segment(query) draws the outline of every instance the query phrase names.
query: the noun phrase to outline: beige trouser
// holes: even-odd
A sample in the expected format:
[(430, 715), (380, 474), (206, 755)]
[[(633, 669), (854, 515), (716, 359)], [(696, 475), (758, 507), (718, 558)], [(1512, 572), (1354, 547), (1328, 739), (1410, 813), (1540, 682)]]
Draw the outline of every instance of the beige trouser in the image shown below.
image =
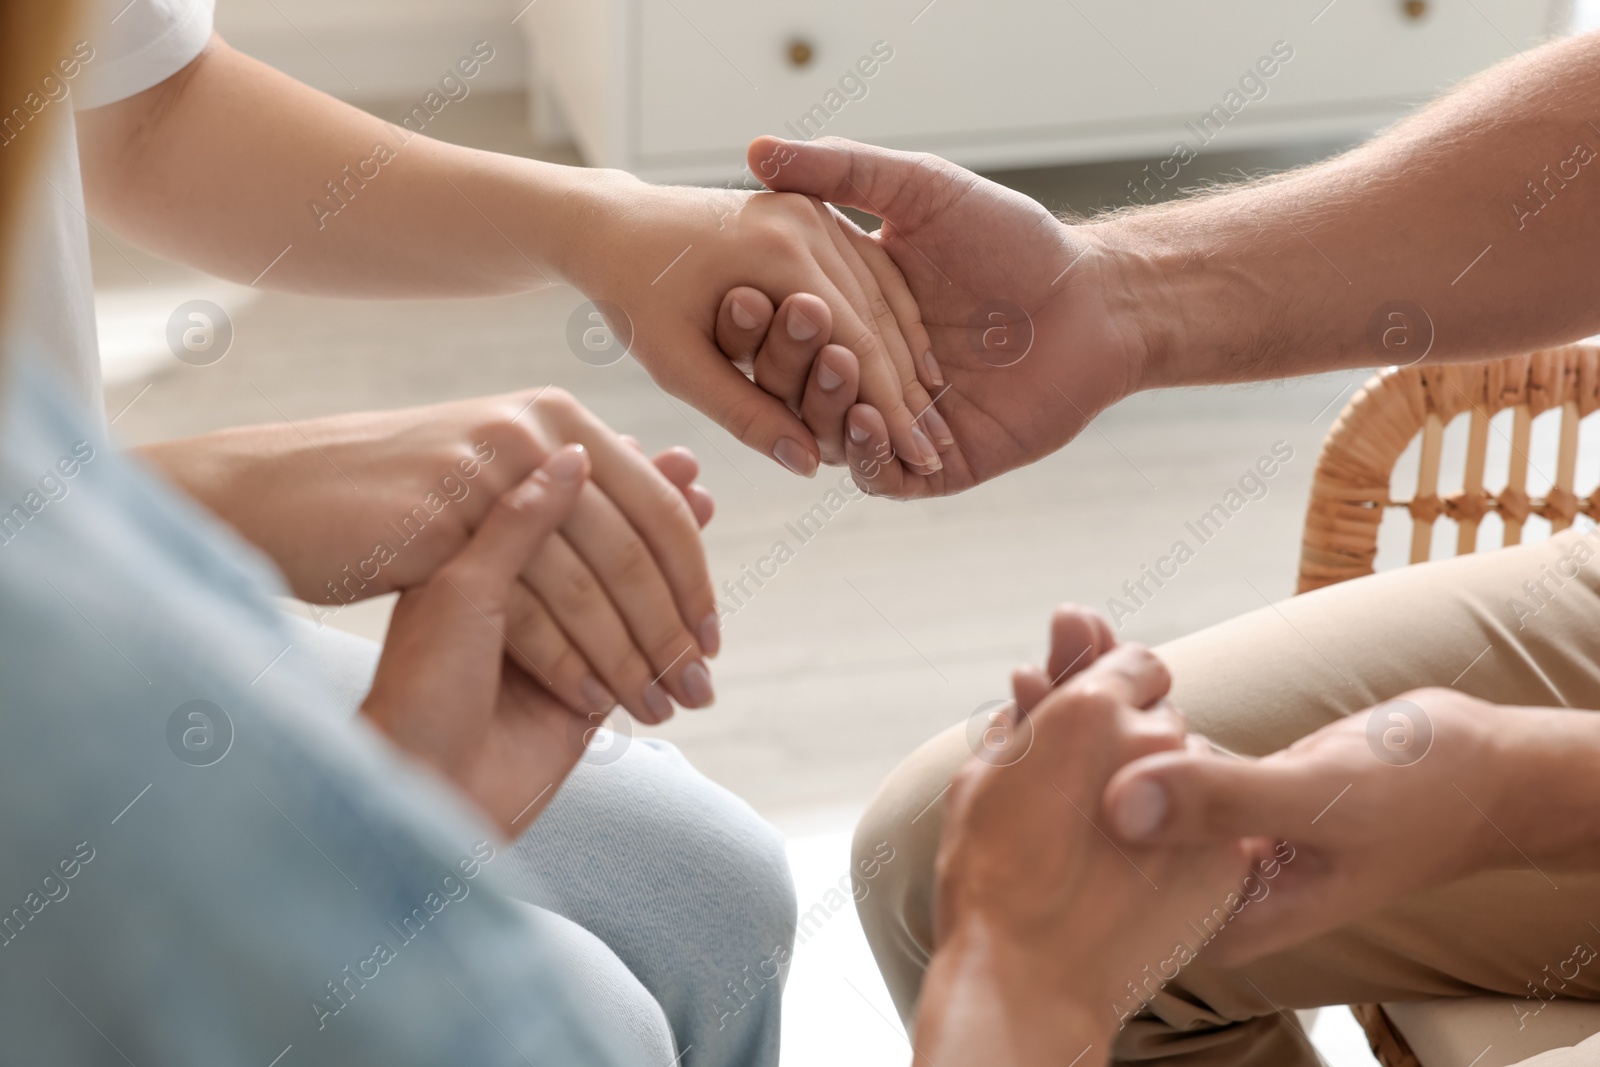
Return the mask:
[[(1542, 543), (1400, 569), (1307, 594), (1158, 648), (1175, 679), (1174, 696), (1194, 728), (1234, 751), (1261, 756), (1344, 716), (1419, 686), (1448, 685), (1495, 703), (1600, 708), (1600, 561), (1581, 570), (1575, 579), (1551, 578), (1580, 537), (1573, 531)], [(1490, 994), (1526, 997), (1572, 957), (1577, 943), (1600, 944), (1600, 878), (1592, 857), (1573, 857), (1590, 872), (1514, 870), (1487, 873), (1402, 901), (1377, 915), (1233, 971), (1194, 961), (1119, 1035), (1115, 1061), (1239, 1067), (1314, 1067), (1318, 1058), (1292, 1020), (1292, 1008)], [(884, 783), (856, 832), (857, 861), (866, 860), (884, 840), (897, 850), (860, 905), (863, 926), (901, 1014), (910, 1026), (931, 948), (932, 864), (943, 820), (943, 789), (969, 752), (964, 722), (919, 747)], [(1563, 996), (1600, 1001), (1599, 960), (1552, 988)], [(1538, 1061), (1539, 1067), (1600, 1063), (1595, 1041)], [(1544, 582), (1537, 613), (1523, 582)], [(1511, 599), (1526, 605), (1520, 620)]]

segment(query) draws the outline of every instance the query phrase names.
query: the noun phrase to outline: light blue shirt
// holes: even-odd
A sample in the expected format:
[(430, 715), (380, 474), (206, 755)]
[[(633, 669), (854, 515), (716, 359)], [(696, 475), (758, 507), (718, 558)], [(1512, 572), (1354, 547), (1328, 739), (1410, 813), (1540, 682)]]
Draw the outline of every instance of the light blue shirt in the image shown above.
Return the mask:
[(284, 652), (290, 641), (269, 596), (282, 590), (268, 564), (217, 521), (121, 456), (75, 414), (40, 370), (20, 369), (11, 374), (0, 431), (0, 1061), (7, 1064), (272, 1065), (607, 1065), (621, 1062), (603, 1025), (565, 990), (525, 909), (495, 889), (497, 853), (487, 826), (449, 789), (403, 760), (380, 736), (338, 714), (317, 678)]

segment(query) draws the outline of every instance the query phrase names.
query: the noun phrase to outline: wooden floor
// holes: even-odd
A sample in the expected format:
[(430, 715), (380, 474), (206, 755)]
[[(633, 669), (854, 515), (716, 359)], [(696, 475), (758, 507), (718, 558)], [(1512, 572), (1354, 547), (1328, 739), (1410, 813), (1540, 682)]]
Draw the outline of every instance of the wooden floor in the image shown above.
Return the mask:
[[(130, 357), (106, 394), (117, 438), (131, 445), (241, 423), (296, 419), (341, 411), (422, 403), (554, 382), (575, 392), (612, 425), (637, 435), (650, 449), (684, 443), (699, 453), (720, 509), (706, 539), (719, 586), (784, 538), (797, 554), (726, 623), (725, 653), (714, 663), (719, 700), (714, 709), (684, 713), (657, 732), (679, 744), (699, 766), (781, 822), (862, 805), (883, 775), (915, 744), (1004, 694), (1010, 667), (1042, 654), (1045, 621), (1052, 604), (1073, 599), (1102, 607), (1158, 557), (1280, 440), (1295, 450), (1262, 499), (1249, 503), (1121, 628), (1126, 637), (1155, 643), (1290, 594), (1306, 492), (1318, 442), (1360, 374), (1305, 379), (1281, 385), (1181, 391), (1135, 397), (1104, 415), (1075, 442), (1050, 459), (958, 498), (914, 505), (868, 500), (850, 504), (803, 546), (785, 526), (819, 501), (837, 472), (804, 482), (743, 448), (705, 419), (662, 394), (631, 362), (599, 370), (579, 362), (566, 348), (564, 324), (582, 297), (566, 288), (506, 299), (429, 303), (336, 302), (268, 293), (251, 298), (96, 236), (94, 254), (108, 350), (136, 351), (141, 322), (159, 321), (190, 295), (212, 295), (233, 313), (237, 338), (226, 359), (207, 369)], [(1116, 192), (1142, 163), (1001, 175), (1054, 208), (1085, 212), (1116, 203)], [(489, 98), (470, 124), (444, 131), (488, 147), (526, 149), (515, 101)], [(380, 636), (387, 610), (381, 604), (340, 615), (340, 624)], [(1281, 164), (1287, 157), (1216, 157), (1214, 170)]]

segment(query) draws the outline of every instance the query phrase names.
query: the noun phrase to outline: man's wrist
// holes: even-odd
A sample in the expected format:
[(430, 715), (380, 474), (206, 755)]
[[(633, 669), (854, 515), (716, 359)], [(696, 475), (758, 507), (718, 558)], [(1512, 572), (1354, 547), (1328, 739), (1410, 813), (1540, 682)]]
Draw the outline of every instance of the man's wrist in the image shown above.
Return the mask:
[(1095, 962), (1074, 958), (1070, 946), (1026, 944), (1007, 934), (1004, 924), (987, 921), (981, 914), (963, 917), (941, 942), (928, 971), (914, 1044), (937, 1065), (964, 1061), (963, 1051), (985, 1050), (984, 1061), (1010, 1067), (1058, 1063), (1091, 1048), (1098, 1053), (1087, 1062), (1106, 1062), (1118, 1022), (1109, 996), (1099, 995)]
[(1593, 869), (1600, 861), (1600, 712), (1544, 708), (1503, 708), (1492, 735), (1484, 780), (1497, 782), (1491, 862), (1520, 865), (1526, 862)]
[(1180, 220), (1180, 213), (1155, 210), (1090, 225), (1086, 235), (1102, 251), (1107, 264), (1109, 312), (1126, 322), (1143, 357), (1141, 388), (1161, 388), (1241, 380), (1255, 368), (1273, 364), (1273, 355), (1265, 348), (1269, 332), (1263, 328), (1272, 318), (1267, 290), (1241, 257), (1223, 252), (1220, 229), (1207, 248), (1192, 247), (1185, 237), (1194, 227)]

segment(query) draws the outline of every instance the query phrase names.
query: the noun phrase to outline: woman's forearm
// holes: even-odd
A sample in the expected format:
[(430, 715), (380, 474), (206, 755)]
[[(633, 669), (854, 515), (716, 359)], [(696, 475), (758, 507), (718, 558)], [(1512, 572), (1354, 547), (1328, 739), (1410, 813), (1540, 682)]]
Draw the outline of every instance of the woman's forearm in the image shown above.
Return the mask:
[(80, 147), (90, 208), (128, 238), (157, 253), (239, 282), (329, 296), (462, 296), (524, 291), (565, 279), (564, 253), (576, 245), (579, 212), (570, 211), (572, 198), (631, 178), (609, 172), (589, 171), (454, 146), (384, 121), (302, 84), (214, 39), (202, 54), (178, 74), (141, 94), (80, 115)]
[(1600, 332), (1600, 47), (1600, 34), (1555, 42), (1494, 67), (1363, 147), (1321, 164), (1231, 191), (1120, 215), (1089, 227), (1122, 261), (1153, 354), (1147, 384), (1155, 386), (1273, 378), (1346, 367), (1495, 357)]

